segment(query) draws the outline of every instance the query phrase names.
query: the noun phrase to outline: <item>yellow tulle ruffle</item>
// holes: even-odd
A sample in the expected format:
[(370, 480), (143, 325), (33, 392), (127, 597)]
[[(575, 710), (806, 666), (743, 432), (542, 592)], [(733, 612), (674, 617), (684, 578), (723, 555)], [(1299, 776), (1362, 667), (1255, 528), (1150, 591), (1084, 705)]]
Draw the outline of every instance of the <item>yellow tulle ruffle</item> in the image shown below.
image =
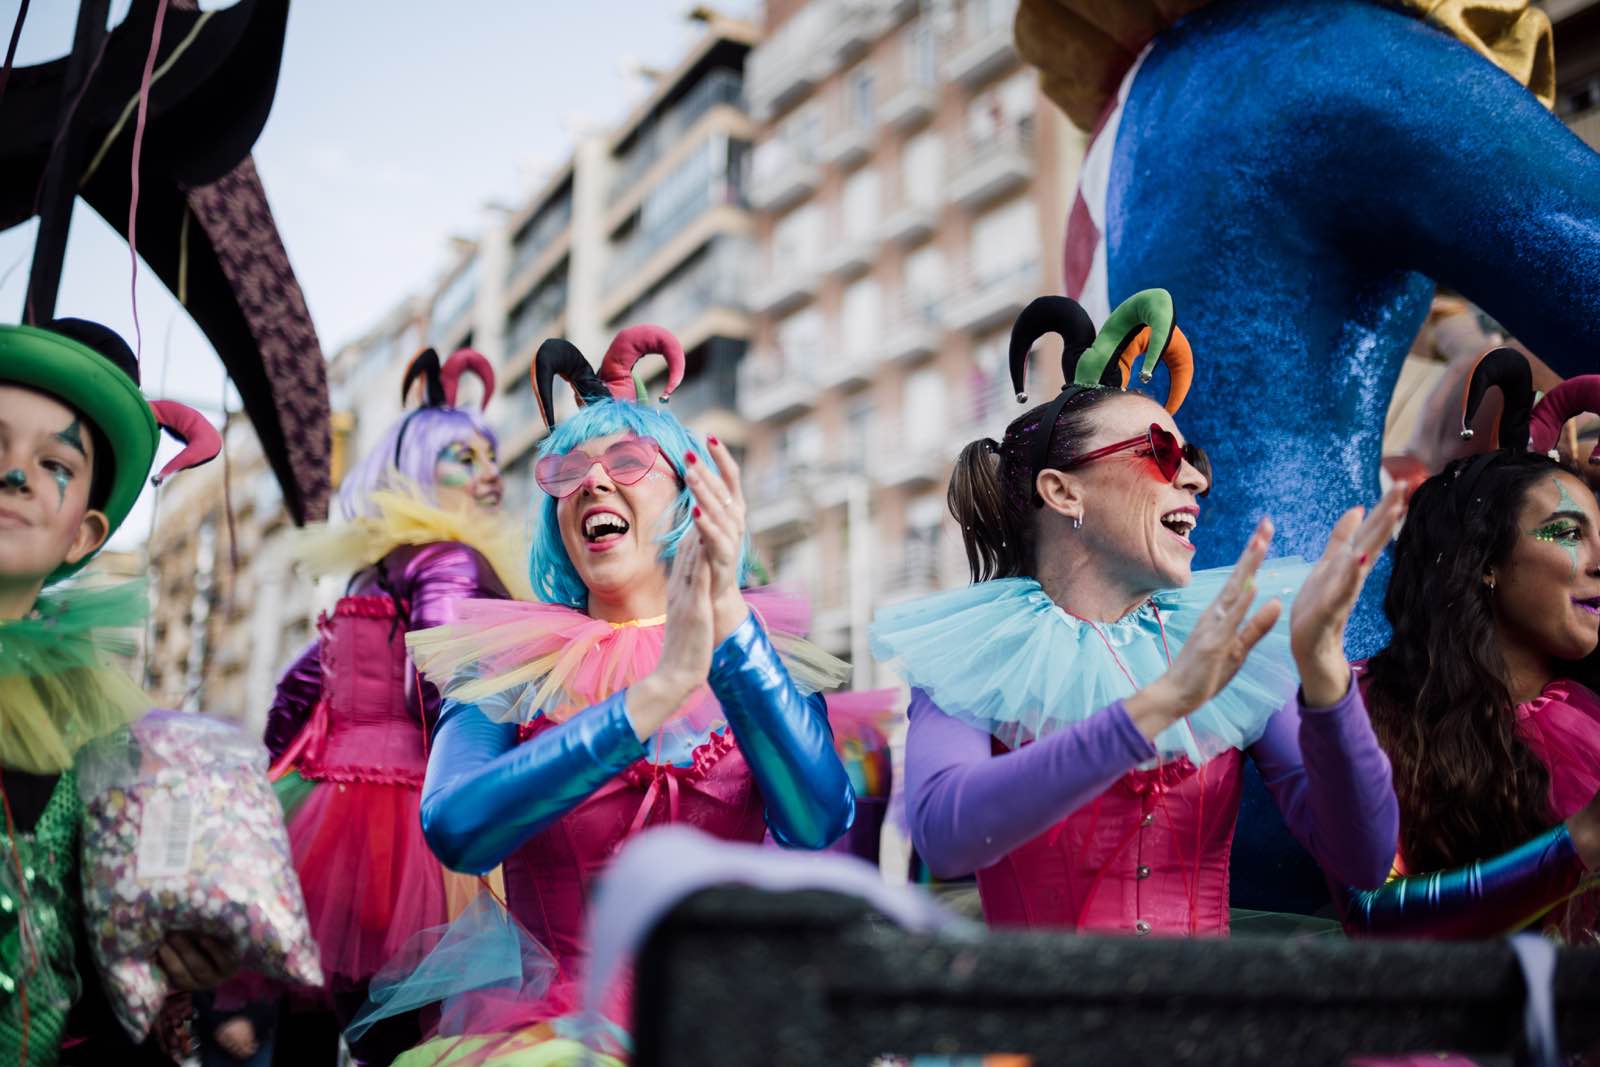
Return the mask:
[(379, 514), (340, 523), (315, 524), (295, 533), (290, 550), (305, 571), (313, 576), (346, 575), (373, 565), (397, 547), (444, 542), (459, 542), (482, 553), (515, 600), (531, 600), (533, 595), (526, 571), (529, 547), (509, 521), (497, 514), (449, 511), (423, 499), (417, 490), (407, 488), (374, 492), (370, 499)]
[(63, 583), (46, 591), (27, 618), (0, 622), (0, 766), (35, 774), (57, 774), (69, 768), (79, 747), (142, 716), (153, 705), (149, 697), (129, 677), (119, 658), (132, 655), (148, 605), (146, 586), (142, 580), (105, 585)]

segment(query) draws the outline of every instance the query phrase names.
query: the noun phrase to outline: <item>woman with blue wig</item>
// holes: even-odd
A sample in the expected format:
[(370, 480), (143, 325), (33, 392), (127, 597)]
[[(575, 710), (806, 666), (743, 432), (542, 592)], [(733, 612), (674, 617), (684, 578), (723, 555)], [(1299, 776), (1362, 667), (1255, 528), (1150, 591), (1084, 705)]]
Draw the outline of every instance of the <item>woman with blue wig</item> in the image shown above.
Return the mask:
[[(509, 915), (484, 918), (479, 932), (520, 938), (523, 958), (554, 963), (520, 970), (521, 982), (474, 972), (508, 954), (463, 950), (470, 913), (454, 934), (427, 943), (422, 960), (396, 965), (397, 983), (374, 982), (372, 1020), (414, 1002), (414, 990), (477, 986), (470, 1002), (445, 1005), (440, 1037), (402, 1062), (559, 1062), (579, 962), (587, 896), (622, 841), (649, 826), (680, 821), (727, 839), (759, 843), (768, 830), (785, 846), (820, 850), (844, 834), (855, 816), (854, 793), (835, 750), (819, 688), (838, 682), (843, 665), (800, 640), (805, 605), (767, 591), (747, 589), (745, 505), (735, 458), (715, 437), (699, 443), (664, 409), (637, 400), (632, 366), (645, 353), (661, 354), (669, 364), (665, 400), (683, 377), (683, 353), (675, 337), (659, 327), (637, 326), (620, 332), (596, 373), (573, 345), (555, 338), (540, 346), (534, 370), (537, 397), (550, 432), (540, 449), (534, 472), (544, 495), (537, 506), (530, 575), (538, 602), (462, 601), (450, 626), (409, 635), (412, 656), (446, 696), (432, 742), (422, 804), (423, 834), (447, 867), (476, 874), (502, 864)], [(556, 425), (550, 391), (557, 375), (571, 383), (581, 408)]]
[[(418, 813), (426, 761), (425, 727), (438, 715), (439, 693), (421, 680), (407, 656), (405, 634), (446, 621), (451, 602), (464, 597), (505, 597), (519, 582), (516, 547), (498, 518), (502, 492), (494, 433), (481, 413), (455, 404), (461, 375), (471, 372), (484, 384), (484, 408), (495, 390), (492, 370), (483, 356), (465, 348), (443, 361), (429, 348), (414, 358), (404, 378), (403, 395), (421, 382), (425, 402), (402, 417), (343, 481), (338, 502), (344, 521), (303, 533), (295, 553), (303, 569), (315, 574), (352, 575), (345, 594), (318, 622), (319, 637), (284, 673), (268, 716), (265, 736), (312, 927), (317, 938), (334, 1016), (342, 1027), (366, 999), (368, 981), (414, 934), (449, 919), (453, 890), (472, 887), (443, 869), (422, 838)], [(351, 1047), (357, 1062), (387, 1062), (421, 1037), (415, 1016), (393, 1020)], [(332, 1022), (321, 1028), (327, 1063), (338, 1053)], [(303, 1013), (286, 1030), (300, 1036), (314, 1029)]]

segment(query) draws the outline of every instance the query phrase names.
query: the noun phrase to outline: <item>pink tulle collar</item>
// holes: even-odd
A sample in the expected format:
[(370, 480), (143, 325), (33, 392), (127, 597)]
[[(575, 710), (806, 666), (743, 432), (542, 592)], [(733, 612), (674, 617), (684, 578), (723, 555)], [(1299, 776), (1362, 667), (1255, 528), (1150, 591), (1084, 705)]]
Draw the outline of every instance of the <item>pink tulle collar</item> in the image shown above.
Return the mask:
[(1549, 770), (1551, 782), (1550, 802), (1558, 818), (1565, 819), (1581, 808), (1600, 791), (1600, 697), (1581, 684), (1569, 679), (1556, 679), (1548, 684), (1537, 698), (1517, 706), (1516, 713), (1519, 732)]

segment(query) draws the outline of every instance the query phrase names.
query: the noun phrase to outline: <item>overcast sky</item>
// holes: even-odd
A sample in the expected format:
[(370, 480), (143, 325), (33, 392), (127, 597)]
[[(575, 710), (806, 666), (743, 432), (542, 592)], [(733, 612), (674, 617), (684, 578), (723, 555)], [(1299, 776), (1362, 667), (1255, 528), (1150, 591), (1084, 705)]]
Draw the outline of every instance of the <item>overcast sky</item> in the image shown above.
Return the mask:
[[(254, 149), (255, 160), (327, 355), (358, 335), (406, 295), (427, 285), (448, 261), (448, 237), (473, 234), (485, 203), (518, 203), (568, 154), (575, 128), (614, 123), (647, 89), (638, 67), (671, 67), (698, 34), (684, 0), (295, 0), (291, 10), (280, 81), (271, 117)], [(138, 288), (145, 390), (221, 411), (225, 375), (212, 349), (161, 283), (141, 267)], [(134, 340), (128, 246), (81, 201), (73, 220), (57, 314), (96, 318)], [(57, 58), (69, 51), (76, 5), (72, 0), (33, 0), (16, 59), (20, 66)], [(23, 303), (35, 222), (0, 234), (0, 321), (17, 321)], [(126, 549), (143, 541), (150, 520), (146, 498), (113, 543)], [(0, 34), (9, 35), (19, 0), (0, 0)], [(724, 0), (719, 9), (749, 14), (760, 6), (751, 0)], [(130, 0), (113, 0), (113, 22), (123, 18)]]

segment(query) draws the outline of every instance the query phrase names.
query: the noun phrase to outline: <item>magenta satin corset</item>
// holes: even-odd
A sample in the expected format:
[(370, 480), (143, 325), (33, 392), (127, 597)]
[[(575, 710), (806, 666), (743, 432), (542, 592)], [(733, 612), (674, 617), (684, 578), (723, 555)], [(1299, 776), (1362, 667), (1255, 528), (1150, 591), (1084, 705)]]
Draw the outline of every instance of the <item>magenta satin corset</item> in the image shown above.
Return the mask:
[[(586, 905), (597, 880), (623, 842), (646, 827), (669, 823), (686, 823), (722, 839), (758, 843), (765, 837), (764, 804), (746, 761), (729, 730), (724, 730), (694, 751), (694, 764), (683, 767), (638, 761), (504, 860), (503, 871), (507, 902), (512, 914), (567, 968), (582, 955), (582, 935)], [(523, 730), (526, 739), (558, 725), (542, 717)]]
[(1229, 749), (1197, 769), (1187, 758), (1125, 774), (1097, 798), (977, 874), (986, 922), (998, 926), (1059, 927), (1076, 930), (1130, 933), (1226, 935), (1229, 928), (1229, 858), (1241, 794), (1241, 752)]
[(323, 737), (302, 757), (300, 775), (311, 780), (356, 781), (421, 786), (426, 765), (425, 745), (414, 695), (408, 700), (411, 672), (405, 646), (406, 627), (398, 620), (394, 601), (385, 593), (341, 597), (331, 615), (325, 613), (318, 621), (323, 689), (317, 716), (325, 721)]

